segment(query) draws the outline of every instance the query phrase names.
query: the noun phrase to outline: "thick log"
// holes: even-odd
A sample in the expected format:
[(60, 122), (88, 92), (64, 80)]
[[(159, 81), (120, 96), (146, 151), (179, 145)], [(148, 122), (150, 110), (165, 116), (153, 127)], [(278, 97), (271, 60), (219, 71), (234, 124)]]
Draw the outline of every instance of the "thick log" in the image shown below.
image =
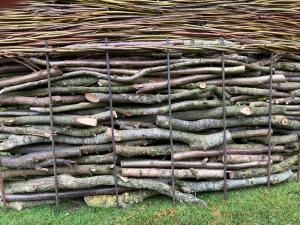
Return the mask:
[[(259, 96), (268, 96), (269, 94), (269, 90), (267, 89), (256, 88), (248, 87), (242, 87), (235, 86), (231, 87), (226, 87), (225, 91), (231, 95), (242, 95)], [(274, 90), (272, 92), (272, 96), (275, 97), (287, 97), (291, 96), (287, 93), (285, 92), (278, 92)]]
[(279, 62), (275, 64), (275, 68), (281, 70), (295, 72), (300, 72), (300, 63), (292, 62)]
[(232, 97), (228, 100), (230, 100), (230, 102), (234, 103), (244, 101), (249, 101), (254, 98), (252, 97), (254, 96), (246, 95), (241, 95), (233, 97)]
[[(129, 159), (125, 160), (121, 160), (121, 167), (128, 168), (171, 168), (172, 164), (172, 162), (171, 161), (163, 160), (157, 160), (137, 159)], [(174, 162), (174, 168), (192, 168), (213, 169), (224, 169), (224, 164), (222, 163), (218, 163), (206, 162), (207, 160), (203, 159), (205, 160), (199, 161), (180, 161)], [(264, 167), (267, 165), (267, 161), (261, 161), (257, 162), (242, 163), (234, 164), (227, 164), (227, 169), (234, 170), (238, 169), (242, 169), (254, 167)]]
[[(171, 110), (175, 112), (177, 111), (181, 111), (195, 109), (203, 109), (217, 107), (221, 105), (222, 104), (220, 100), (216, 99), (214, 100), (188, 100), (183, 102), (173, 103), (171, 106)], [(134, 116), (151, 115), (164, 114), (168, 113), (169, 109), (169, 105), (164, 105), (164, 106), (141, 108), (143, 107), (127, 108), (115, 107), (114, 110), (118, 113), (122, 114), (126, 116)]]
[[(222, 118), (222, 112), (223, 108), (221, 107), (215, 107), (215, 108), (203, 110), (193, 110), (180, 112), (176, 112), (172, 113), (173, 118), (186, 120), (190, 120), (209, 119)], [(236, 105), (234, 106), (227, 106), (226, 109), (226, 113), (227, 117), (246, 116), (264, 116), (268, 115), (268, 107), (258, 107), (240, 106)], [(285, 110), (284, 106), (273, 106), (272, 113), (273, 114), (278, 115), (282, 115), (285, 111)]]
[[(158, 94), (155, 95), (151, 94), (114, 94), (112, 97), (113, 102), (118, 103), (127, 103), (148, 104), (155, 104), (165, 102), (168, 100), (168, 95), (164, 95)], [(187, 99), (194, 98), (198, 96), (203, 93), (203, 90), (199, 89), (196, 89), (192, 90), (188, 90), (177, 93), (172, 94), (170, 95), (172, 100)], [(84, 95), (86, 96), (85, 97), (88, 101), (96, 103), (100, 102), (103, 103), (108, 103), (109, 97), (107, 94), (99, 93), (88, 93)]]
[[(255, 77), (243, 78), (229, 78), (225, 80), (225, 85), (228, 86), (254, 86), (268, 83), (270, 79), (270, 76), (268, 75), (266, 76)], [(276, 74), (278, 75), (273, 75), (273, 77), (272, 79), (273, 83), (283, 83), (287, 81), (286, 77), (282, 74)], [(220, 80), (213, 80), (205, 82), (208, 85), (222, 85), (222, 81)], [(194, 86), (189, 86), (192, 87)]]
[(144, 200), (148, 198), (159, 194), (158, 192), (147, 190), (140, 190), (138, 191), (137, 191), (122, 193), (118, 196), (118, 206), (117, 204), (117, 200), (115, 195), (110, 195), (104, 194), (106, 195), (92, 196), (88, 196), (84, 197), (84, 200), (88, 206), (95, 207), (105, 208), (116, 207), (120, 207), (124, 208), (129, 207), (135, 204), (143, 202)]
[[(102, 133), (106, 131), (107, 127), (101, 126), (94, 127), (90, 128), (76, 128), (67, 126), (61, 127), (55, 126), (54, 129), (55, 134), (62, 134), (70, 136), (81, 137), (89, 137), (94, 136), (100, 133)], [(50, 130), (50, 127), (48, 126), (40, 126), (39, 125), (32, 127), (42, 130)], [(0, 126), (0, 130), (1, 132), (1, 128)]]
[(0, 117), (6, 117), (21, 116), (26, 116), (39, 115), (39, 113), (30, 111), (31, 110), (16, 110), (14, 111), (6, 111), (0, 112)]
[[(171, 86), (172, 88), (181, 86), (182, 85), (200, 81), (203, 81), (218, 77), (218, 75), (209, 74), (207, 75), (197, 75), (182, 77), (172, 79)], [(158, 82), (153, 82), (149, 83), (149, 82), (138, 84), (134, 84), (133, 86), (137, 89), (137, 93), (142, 93), (155, 91), (160, 90), (167, 88), (168, 84), (168, 82), (166, 81), (162, 81)], [(216, 87), (212, 86), (206, 86), (208, 87), (204, 89), (206, 90), (213, 89)], [(204, 87), (202, 86), (204, 85), (199, 85), (200, 88)]]
[[(113, 196), (115, 194), (116, 190), (115, 188), (95, 188), (91, 189), (76, 190), (70, 191), (61, 191), (58, 193), (59, 199), (75, 198), (88, 196), (107, 195), (111, 195)], [(10, 194), (5, 196), (6, 200), (9, 202), (23, 201), (30, 202), (44, 201), (51, 200), (55, 200), (55, 193), (43, 193), (23, 194)], [(130, 189), (126, 188), (118, 188), (118, 193), (124, 193), (122, 192), (130, 191)]]
[(11, 64), (7, 64), (9, 65), (1, 65), (0, 69), (0, 73), (1, 77), (6, 74), (11, 74), (22, 73), (26, 73), (30, 72), (30, 69), (27, 67), (23, 65)]
[[(266, 176), (267, 174), (267, 168), (254, 168), (252, 169), (243, 170), (237, 171), (231, 171), (229, 174), (229, 176), (232, 180), (232, 178), (236, 179), (237, 178), (245, 178), (249, 177)], [(270, 168), (270, 170), (271, 174), (278, 173), (288, 170), (292, 165), (297, 163), (298, 159), (298, 157), (299, 156), (295, 155), (288, 158), (277, 164), (273, 164)]]
[[(228, 155), (226, 163), (227, 162), (232, 164), (239, 163), (244, 163), (256, 161), (267, 161), (268, 159), (268, 155)], [(283, 160), (284, 158), (283, 156), (279, 155), (271, 155), (270, 159), (274, 162), (279, 162)], [(224, 162), (224, 157), (222, 157), (222, 161)]]
[[(90, 188), (98, 186), (111, 186), (115, 184), (114, 176), (108, 175), (79, 178), (76, 178), (69, 175), (58, 175), (58, 187), (61, 189), (72, 189), (74, 190), (79, 189)], [(7, 194), (18, 193), (26, 193), (39, 192), (54, 191), (54, 177), (47, 177), (45, 178), (41, 178), (24, 181), (22, 181), (7, 183), (5, 188)], [(162, 181), (154, 179), (119, 178), (117, 181), (120, 187), (124, 187), (138, 189), (144, 189), (156, 191), (164, 195), (172, 197), (173, 195), (172, 187)], [(192, 195), (183, 193), (179, 191), (175, 191), (175, 199), (179, 202), (191, 203), (195, 204), (199, 204), (204, 207), (207, 207), (207, 203), (197, 198)]]
[[(220, 181), (203, 181), (199, 182), (187, 181), (178, 181), (176, 182), (180, 187), (181, 190), (188, 193), (206, 192), (215, 191), (220, 191), (224, 189), (224, 181), (222, 180)], [(264, 176), (260, 177), (256, 177), (245, 179), (237, 179), (233, 180), (229, 179), (226, 184), (228, 189), (234, 189), (250, 187), (260, 185), (266, 184), (268, 180), (267, 176)], [(271, 175), (270, 178), (271, 184), (276, 184), (281, 183), (286, 181), (291, 177), (293, 173), (289, 170), (282, 173)]]
[[(267, 129), (257, 129), (255, 130), (236, 130), (230, 131), (232, 139), (243, 139), (251, 137), (263, 137), (268, 135), (269, 134), (269, 130)], [(272, 134), (272, 131), (271, 132)]]
[[(271, 144), (275, 145), (279, 145), (293, 143), (298, 141), (298, 135), (296, 134), (292, 134), (288, 135), (280, 135), (282, 136), (275, 135), (277, 136), (273, 135), (271, 138)], [(253, 138), (248, 138), (248, 140), (253, 141), (259, 142), (264, 144), (268, 144), (268, 138), (266, 137), (251, 137)]]
[[(82, 76), (84, 77), (79, 77), (69, 78), (52, 82), (52, 85), (53, 87), (58, 86), (66, 87), (69, 86), (88, 86), (96, 83), (100, 80), (99, 79), (92, 77)], [(65, 70), (63, 71), (67, 71), (69, 70)], [(70, 70), (69, 72), (71, 72)]]
[[(45, 79), (47, 76), (47, 72), (46, 70), (42, 70), (44, 71), (35, 72), (31, 74), (22, 76), (16, 76), (9, 78), (5, 78), (7, 79), (0, 80), (0, 88), (3, 88), (11, 86), (25, 83), (38, 80)], [(51, 68), (50, 71), (51, 76), (53, 77), (62, 75), (62, 72), (57, 68)]]
[[(51, 90), (53, 94), (71, 94), (69, 93), (76, 94), (95, 93), (108, 93), (109, 90), (108, 87), (84, 87), (80, 86), (80, 87), (75, 86), (71, 86), (65, 87), (55, 86), (57, 87), (52, 87), (52, 89)], [(14, 93), (14, 94), (30, 96), (43, 96), (47, 95), (49, 89), (45, 88), (40, 88), (42, 89), (34, 89), (34, 90), (18, 92)], [(112, 92), (115, 93), (126, 93), (136, 91), (136, 90), (133, 86), (129, 86), (125, 85), (127, 86), (112, 87)]]
[[(172, 176), (172, 170), (170, 169), (145, 168), (121, 168), (121, 170), (122, 176), (127, 177), (148, 177), (152, 178), (157, 177), (171, 178)], [(223, 178), (224, 174), (224, 170), (214, 170), (200, 169), (196, 169), (190, 168), (192, 169), (175, 169), (174, 172), (174, 177), (183, 179), (186, 178), (193, 178), (197, 179), (212, 178)]]
[(107, 153), (109, 154), (99, 155), (84, 156), (74, 159), (75, 160), (77, 164), (102, 164), (113, 163), (113, 154), (111, 153)]
[[(112, 150), (112, 145), (110, 144), (90, 145), (77, 146), (73, 146), (62, 144), (57, 144), (56, 147), (57, 151), (65, 151), (65, 149), (69, 149), (73, 148), (77, 149), (78, 147), (84, 156), (85, 155), (93, 153), (103, 153), (108, 152)], [(51, 144), (37, 144), (33, 145), (23, 146), (10, 150), (11, 153), (18, 154), (26, 154), (34, 152), (36, 152), (51, 151), (52, 149)], [(139, 145), (143, 145), (144, 143), (140, 141), (137, 142), (139, 143), (126, 142), (121, 144), (131, 145), (135, 145), (135, 144)]]
[[(39, 168), (40, 166), (40, 162), (46, 161), (53, 158), (53, 152), (51, 151), (43, 151), (45, 152), (41, 152), (31, 153), (17, 157), (13, 156), (0, 156), (0, 165), (3, 166), (10, 168), (20, 168), (18, 169), (25, 168)], [(67, 149), (60, 150), (56, 150), (56, 157), (59, 158), (64, 158), (80, 156), (83, 154), (79, 148), (65, 148)]]
[[(76, 176), (77, 175), (109, 175), (113, 174), (113, 167), (112, 163), (107, 165), (103, 164), (104, 165), (74, 165), (66, 167), (57, 167), (57, 174), (67, 174)], [(12, 178), (20, 177), (25, 178), (29, 178), (33, 176), (52, 176), (54, 172), (52, 167), (48, 168), (45, 168), (37, 170), (35, 169), (25, 169), (7, 170), (2, 172), (2, 176), (4, 180), (9, 180)]]
[(273, 99), (273, 104), (286, 104), (284, 105), (293, 104), (300, 104), (300, 98), (298, 97), (291, 97), (287, 98), (279, 98)]
[[(28, 116), (12, 117), (0, 118), (0, 123), (4, 125), (18, 125), (43, 124), (48, 125), (50, 122), (50, 117), (45, 115), (41, 116), (42, 115), (36, 115), (32, 116)], [(93, 118), (89, 116), (83, 116), (70, 115), (66, 116), (54, 116), (54, 124), (57, 125), (63, 125), (84, 126), (82, 125), (91, 126), (96, 126), (97, 124), (97, 119)]]
[[(171, 150), (169, 145), (165, 145), (145, 146), (138, 146), (120, 145), (116, 145), (116, 151), (117, 155), (128, 157), (137, 156), (162, 156), (169, 155), (171, 154)], [(174, 145), (173, 148), (174, 152), (180, 152), (191, 151), (191, 148), (187, 146), (183, 145)]]
[[(147, 128), (156, 128), (156, 126), (152, 123), (145, 122), (139, 121), (122, 120), (114, 120), (114, 124), (118, 126), (120, 130), (121, 129), (128, 130), (132, 129)], [(106, 123), (104, 122), (102, 123), (106, 125)]]
[(15, 127), (3, 126), (4, 125), (0, 126), (0, 132), (7, 133), (22, 135), (31, 135), (35, 136), (48, 137), (48, 139), (51, 135), (51, 132), (50, 134), (49, 129), (41, 130), (43, 129), (38, 129), (30, 127)]
[[(52, 108), (53, 112), (55, 113), (59, 113), (73, 111), (84, 109), (90, 109), (103, 107), (103, 105), (95, 103), (85, 102), (79, 102), (81, 103), (72, 104), (68, 105), (56, 106)], [(49, 108), (41, 107), (30, 107), (30, 110), (33, 111), (43, 113), (48, 113), (50, 112)]]
[[(44, 107), (49, 106), (49, 98), (47, 97), (43, 97), (39, 98), (35, 97), (17, 96), (11, 96), (1, 95), (0, 98), (0, 104), (3, 105), (28, 105), (38, 107)], [(52, 101), (53, 105), (61, 105), (75, 103), (81, 102), (85, 100), (84, 96), (82, 95), (76, 95), (72, 96), (52, 96)]]
[[(219, 119), (207, 119), (192, 121), (188, 121), (177, 119), (172, 118), (171, 120), (173, 129), (184, 131), (197, 132), (208, 129), (214, 129), (223, 127), (223, 120)], [(264, 126), (268, 125), (269, 119), (267, 116), (263, 116), (259, 117), (252, 117), (240, 119), (233, 118), (229, 118), (225, 121), (228, 128), (232, 127), (255, 126)], [(282, 128), (287, 125), (287, 118), (283, 116), (272, 116), (272, 126)], [(163, 128), (168, 128), (170, 125), (170, 120), (168, 117), (160, 115), (156, 117), (156, 125)]]
[[(212, 157), (215, 156), (221, 156), (225, 153), (223, 149), (217, 149), (219, 150), (199, 151), (195, 151), (175, 152), (173, 155), (174, 160), (180, 160), (194, 158)], [(267, 153), (269, 148), (266, 146), (267, 147), (257, 148), (251, 148), (251, 147), (243, 149), (239, 148), (232, 148), (230, 147), (226, 149), (227, 153), (230, 155), (243, 155), (252, 154), (250, 155), (256, 154)], [(284, 146), (272, 146), (271, 149), (272, 152), (277, 152), (275, 153), (282, 152), (290, 152), (287, 150), (285, 150)]]
[[(216, 133), (207, 135), (198, 135), (185, 132), (173, 131), (173, 137), (174, 141), (179, 141), (188, 144), (192, 149), (205, 150), (220, 145), (223, 141), (223, 132)], [(149, 128), (151, 129), (128, 130), (115, 130), (115, 140), (119, 142), (124, 141), (144, 139), (168, 140), (170, 134), (168, 130), (161, 129), (157, 128)], [(227, 141), (231, 141), (231, 135), (229, 131), (226, 131)], [(108, 135), (111, 135), (111, 132), (109, 130), (105, 133)]]

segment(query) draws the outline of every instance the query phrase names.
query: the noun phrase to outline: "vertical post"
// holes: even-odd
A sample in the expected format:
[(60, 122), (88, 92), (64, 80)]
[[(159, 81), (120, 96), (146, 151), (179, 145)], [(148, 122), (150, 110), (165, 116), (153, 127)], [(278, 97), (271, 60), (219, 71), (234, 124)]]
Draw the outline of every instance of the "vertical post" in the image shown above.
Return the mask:
[(299, 146), (298, 159), (298, 164), (297, 177), (297, 181), (300, 181), (300, 148)]
[[(116, 153), (115, 139), (114, 128), (113, 108), (112, 91), (111, 77), (110, 70), (110, 59), (108, 50), (107, 49), (105, 50), (106, 58), (107, 74), (108, 78), (109, 96), (109, 106), (110, 110), (111, 128), (112, 145), (113, 155), (113, 165), (114, 163), (113, 171), (115, 188), (115, 192), (117, 207), (119, 207), (119, 198), (118, 187), (117, 172)], [(105, 45), (107, 48), (108, 44), (108, 40), (109, 39), (105, 38)]]
[(269, 89), (269, 104), (268, 111), (269, 109), (268, 118), (268, 150), (267, 169), (267, 186), (270, 187), (270, 183), (271, 167), (271, 151), (272, 147), (271, 143), (272, 129), (272, 108), (273, 104), (272, 99), (272, 89), (273, 71), (273, 53), (271, 53), (270, 62), (270, 70)]
[(1, 194), (3, 205), (3, 206), (6, 210), (7, 206), (7, 203), (5, 195), (5, 189), (3, 177), (2, 171), (0, 171), (0, 182)]
[[(48, 88), (49, 108), (50, 116), (50, 132), (51, 147), (53, 155), (53, 169), (54, 173), (55, 191), (55, 195), (56, 209), (59, 205), (58, 186), (57, 167), (57, 162), (55, 145), (54, 130), (54, 126), (53, 109), (53, 105), (51, 87), (51, 79), (49, 58), (49, 54), (47, 52), (46, 54), (46, 60), (47, 74)], [(48, 43), (46, 40), (45, 44), (45, 48), (48, 48)]]
[[(227, 149), (226, 138), (227, 140), (226, 131), (227, 127), (226, 114), (227, 114), (226, 110), (225, 83), (225, 58), (224, 53), (223, 51), (221, 56), (222, 66), (222, 96), (223, 108), (222, 112), (223, 116), (223, 145), (224, 171), (224, 177), (223, 175), (224, 183), (224, 199), (227, 200), (228, 198), (227, 179)], [(223, 45), (225, 44), (223, 38), (220, 39), (220, 44)]]
[[(171, 78), (170, 59), (170, 53), (168, 49), (167, 52), (167, 68), (168, 94), (168, 98), (169, 116), (169, 125), (170, 139), (171, 161), (172, 179), (172, 189), (173, 197), (172, 195), (173, 201), (173, 207), (176, 207), (175, 188), (175, 183), (174, 164), (174, 159), (173, 154), (174, 156), (173, 136), (172, 119), (172, 109), (171, 90), (171, 84), (172, 76)], [(169, 40), (167, 37), (167, 45), (169, 45)]]

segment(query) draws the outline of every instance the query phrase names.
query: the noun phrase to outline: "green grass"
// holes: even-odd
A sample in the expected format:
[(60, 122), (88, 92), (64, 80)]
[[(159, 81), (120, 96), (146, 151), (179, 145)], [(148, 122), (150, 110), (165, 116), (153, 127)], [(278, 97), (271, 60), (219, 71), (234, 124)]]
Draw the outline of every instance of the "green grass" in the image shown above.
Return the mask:
[(113, 208), (107, 209), (89, 208), (82, 202), (63, 203), (59, 208), (59, 212), (56, 213), (53, 206), (44, 206), (25, 210), (20, 212), (13, 210), (4, 211), (0, 209), (0, 225), (48, 225), (52, 224), (65, 225), (84, 225), (117, 224), (143, 225), (160, 224), (162, 225), (173, 224), (248, 224), (254, 225), (275, 224), (300, 224), (300, 183), (294, 182), (279, 185), (270, 189), (263, 187), (245, 190), (233, 191), (229, 191), (229, 200), (224, 201), (222, 193), (210, 193), (199, 196), (208, 202), (210, 206), (207, 210), (195, 205), (190, 205), (178, 204), (176, 209), (172, 209), (172, 204), (170, 199), (163, 197), (155, 197), (135, 206), (125, 209), (117, 209)]

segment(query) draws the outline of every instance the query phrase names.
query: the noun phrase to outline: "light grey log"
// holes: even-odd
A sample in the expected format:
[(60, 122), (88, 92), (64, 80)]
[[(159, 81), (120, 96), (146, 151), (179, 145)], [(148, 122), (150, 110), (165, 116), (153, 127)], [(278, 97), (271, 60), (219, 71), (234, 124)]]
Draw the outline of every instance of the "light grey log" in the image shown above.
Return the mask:
[[(184, 192), (190, 193), (203, 192), (220, 191), (224, 189), (224, 182), (223, 180), (221, 181), (206, 181), (196, 182), (190, 181), (192, 182), (184, 181), (177, 181), (177, 183)], [(267, 176), (262, 176), (264, 177), (256, 177), (245, 179), (227, 180), (227, 188), (230, 189), (235, 189), (249, 187), (266, 184), (268, 180)], [(289, 170), (282, 173), (271, 175), (270, 180), (271, 180), (271, 184), (276, 184), (284, 182), (288, 180), (292, 175), (292, 171)]]

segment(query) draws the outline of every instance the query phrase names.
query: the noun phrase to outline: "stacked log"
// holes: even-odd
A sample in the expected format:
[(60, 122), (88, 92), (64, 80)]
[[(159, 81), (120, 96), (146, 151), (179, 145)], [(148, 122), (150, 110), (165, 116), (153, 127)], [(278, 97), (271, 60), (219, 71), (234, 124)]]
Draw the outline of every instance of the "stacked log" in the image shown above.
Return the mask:
[[(121, 206), (126, 206), (128, 202), (139, 202), (158, 193), (173, 197), (171, 178), (174, 173), (176, 186), (175, 199), (180, 202), (197, 203), (206, 206), (205, 202), (196, 197), (191, 193), (224, 190), (224, 163), (226, 163), (227, 189), (233, 189), (268, 183), (268, 159), (270, 159), (270, 180), (273, 185), (292, 178), (297, 170), (299, 145), (298, 140), (300, 125), (300, 82), (298, 78), (300, 71), (300, 56), (293, 54), (279, 54), (274, 57), (274, 67), (271, 71), (270, 55), (265, 53), (257, 54), (225, 54), (225, 101), (222, 100), (222, 61), (219, 53), (182, 51), (170, 52), (170, 69), (172, 77), (170, 94), (172, 118), (169, 118), (167, 68), (166, 52), (152, 52), (141, 50), (135, 53), (123, 55), (112, 52), (109, 61), (111, 78), (113, 111), (109, 108), (109, 89), (107, 65), (103, 54), (71, 55), (57, 54), (50, 59), (51, 90), (53, 106), (59, 198), (90, 196), (85, 198), (89, 205), (108, 206), (115, 205), (116, 198), (105, 194), (115, 194), (115, 179), (113, 171), (117, 170), (117, 184), (120, 195)], [(2, 199), (11, 202), (21, 202), (25, 205), (30, 205), (47, 200), (54, 200), (55, 180), (53, 168), (54, 161), (51, 145), (51, 141), (47, 71), (45, 57), (37, 55), (22, 56), (22, 65), (17, 57), (0, 57), (0, 102), (1, 106), (0, 119), (0, 144), (3, 185)], [(224, 102), (226, 106), (226, 147), (228, 156), (224, 158), (223, 106)], [(100, 195), (111, 200), (97, 202), (92, 195)], [(173, 151), (170, 145), (170, 122), (173, 128), (172, 137), (174, 142)], [(270, 84), (270, 71), (273, 75), (272, 80), (271, 103), (269, 98)], [(112, 141), (114, 132), (116, 160), (115, 166)], [(268, 128), (270, 119), (272, 128), (271, 139), (268, 139), (270, 132)], [(272, 102), (271, 117), (267, 116)], [(114, 122), (114, 127), (111, 126), (111, 114)], [(271, 147), (271, 157), (267, 157)], [(171, 159), (172, 150), (174, 163)]]

